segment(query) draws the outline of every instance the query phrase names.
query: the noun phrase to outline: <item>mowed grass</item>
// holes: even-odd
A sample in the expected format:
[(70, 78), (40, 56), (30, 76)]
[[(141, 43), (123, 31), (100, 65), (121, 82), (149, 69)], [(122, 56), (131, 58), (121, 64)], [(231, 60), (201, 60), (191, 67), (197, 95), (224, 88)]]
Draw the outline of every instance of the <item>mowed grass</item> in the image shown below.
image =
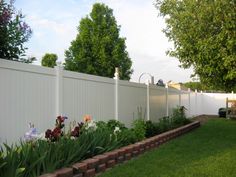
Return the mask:
[(236, 121), (221, 119), (217, 119), (215, 120), (211, 120), (197, 129), (185, 135), (179, 137), (163, 145), (158, 148), (144, 154), (124, 164), (119, 165), (103, 174), (99, 177), (172, 177), (236, 177)]

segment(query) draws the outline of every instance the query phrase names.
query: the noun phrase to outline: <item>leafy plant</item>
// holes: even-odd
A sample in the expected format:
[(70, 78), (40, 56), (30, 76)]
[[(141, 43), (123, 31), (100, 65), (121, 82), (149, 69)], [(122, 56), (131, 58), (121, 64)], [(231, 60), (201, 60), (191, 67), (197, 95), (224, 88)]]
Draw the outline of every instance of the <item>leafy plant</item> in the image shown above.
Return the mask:
[(151, 121), (146, 121), (145, 124), (146, 124), (146, 128), (145, 137), (150, 137), (154, 136), (160, 132), (158, 125), (158, 123), (154, 123)]
[(160, 119), (158, 125), (160, 131), (161, 132), (159, 133), (164, 132), (168, 130), (171, 129), (171, 119), (168, 117), (164, 117)]
[(172, 126), (173, 128), (178, 127), (182, 125), (184, 125), (190, 122), (186, 117), (185, 110), (186, 112), (186, 108), (183, 106), (178, 106), (178, 107), (173, 109), (173, 115), (171, 116)]
[(118, 132), (117, 138), (117, 141), (121, 143), (122, 145), (123, 146), (135, 143), (136, 141), (137, 143), (137, 139), (134, 131), (130, 129), (126, 129), (122, 130), (119, 134)]
[(145, 137), (146, 129), (146, 125), (144, 120), (142, 119), (136, 119), (135, 121), (134, 119), (133, 126), (133, 130), (137, 141), (143, 140)]
[(120, 130), (126, 129), (125, 125), (119, 121), (115, 120), (111, 119), (113, 120), (109, 120), (107, 123), (107, 127), (111, 129), (113, 132), (117, 126)]
[(15, 176), (13, 177), (17, 176), (16, 177), (20, 176), (20, 171), (21, 173), (24, 169), (19, 162), (20, 162), (19, 158), (19, 154), (21, 150), (20, 148), (14, 148), (14, 146), (9, 146), (6, 144), (4, 144), (5, 152), (4, 151), (2, 147), (1, 148), (1, 164), (0, 173), (2, 177)]
[(106, 122), (102, 121), (98, 121), (97, 123), (96, 121), (97, 129), (102, 130), (107, 130), (108, 129), (107, 124)]

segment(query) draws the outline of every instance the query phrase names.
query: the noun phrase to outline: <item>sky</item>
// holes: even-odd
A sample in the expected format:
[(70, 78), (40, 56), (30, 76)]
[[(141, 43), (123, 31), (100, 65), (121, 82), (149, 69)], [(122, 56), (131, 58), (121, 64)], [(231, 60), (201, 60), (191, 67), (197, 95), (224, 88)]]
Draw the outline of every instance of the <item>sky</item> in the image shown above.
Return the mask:
[[(148, 73), (154, 77), (156, 82), (161, 78), (165, 83), (171, 80), (174, 82), (186, 82), (191, 80), (190, 76), (193, 72), (192, 69), (183, 69), (179, 67), (180, 64), (177, 58), (172, 58), (166, 55), (166, 50), (173, 48), (173, 44), (167, 39), (162, 31), (165, 27), (165, 23), (163, 18), (158, 16), (158, 10), (155, 8), (153, 0), (15, 0), (15, 6), (17, 10), (21, 10), (25, 16), (25, 20), (33, 30), (32, 38), (25, 44), (28, 48), (27, 53), (28, 56), (35, 56), (38, 61), (34, 64), (40, 64), (41, 57), (46, 53), (55, 53), (58, 55), (59, 61), (64, 61), (64, 51), (69, 48), (71, 41), (75, 39), (80, 20), (91, 12), (93, 3), (100, 2), (105, 4), (113, 9), (113, 13), (117, 21), (117, 24), (121, 26), (120, 36), (126, 38), (127, 51), (133, 63), (132, 67), (134, 71), (130, 81), (138, 82), (139, 78), (142, 73)], [(148, 75), (143, 75), (141, 82), (147, 79)]]

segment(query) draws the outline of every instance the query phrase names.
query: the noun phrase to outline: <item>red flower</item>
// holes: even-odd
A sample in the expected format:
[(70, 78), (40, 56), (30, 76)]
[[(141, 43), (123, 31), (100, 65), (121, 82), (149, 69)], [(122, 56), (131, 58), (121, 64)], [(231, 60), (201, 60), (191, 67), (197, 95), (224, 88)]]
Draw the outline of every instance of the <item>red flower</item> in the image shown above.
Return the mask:
[(57, 119), (59, 122), (60, 123), (64, 122), (64, 120), (62, 116), (58, 116)]
[(52, 131), (50, 129), (47, 129), (46, 133), (45, 131), (45, 138), (49, 139), (48, 138), (50, 139), (52, 136)]
[(63, 123), (65, 120), (66, 119), (68, 118), (64, 116), (58, 116), (57, 119), (59, 122), (59, 123)]
[(57, 139), (61, 136), (62, 132), (60, 128), (58, 127), (54, 128), (54, 130), (52, 132), (52, 136), (56, 139)]
[(80, 127), (78, 126), (77, 125), (71, 133), (71, 136), (78, 137), (79, 137), (80, 133)]

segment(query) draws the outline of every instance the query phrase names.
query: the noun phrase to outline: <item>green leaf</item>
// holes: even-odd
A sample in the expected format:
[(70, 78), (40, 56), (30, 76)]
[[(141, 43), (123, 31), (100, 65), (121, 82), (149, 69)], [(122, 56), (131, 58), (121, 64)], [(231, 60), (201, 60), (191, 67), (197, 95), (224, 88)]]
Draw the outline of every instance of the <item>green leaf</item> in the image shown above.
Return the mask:
[(25, 168), (20, 168), (16, 169), (16, 176), (18, 176), (25, 171)]

